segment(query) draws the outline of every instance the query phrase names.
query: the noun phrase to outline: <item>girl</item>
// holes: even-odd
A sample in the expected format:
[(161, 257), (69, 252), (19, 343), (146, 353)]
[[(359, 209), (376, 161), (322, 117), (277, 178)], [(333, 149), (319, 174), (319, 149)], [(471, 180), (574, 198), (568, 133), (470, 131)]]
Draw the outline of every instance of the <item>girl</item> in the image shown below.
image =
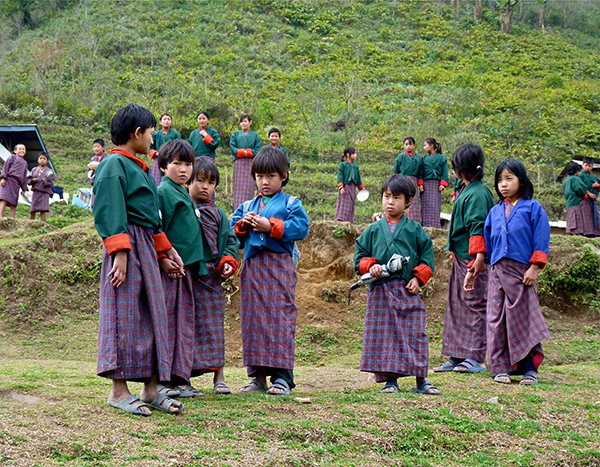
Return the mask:
[(422, 159), (422, 183), (419, 187), (421, 194), (422, 226), (427, 227), (432, 227), (441, 228), (440, 216), (441, 210), (441, 193), (448, 185), (448, 165), (446, 160), (442, 153), (442, 149), (441, 144), (432, 138), (427, 138), (424, 143), (424, 149), (426, 153)]
[(20, 188), (24, 192), (28, 192), (27, 181), (27, 173), (28, 165), (25, 160), (26, 148), (24, 144), (17, 144), (14, 148), (14, 153), (8, 157), (2, 169), (0, 176), (0, 219), (4, 216), (6, 206), (10, 207), (10, 217), (15, 218)]
[(197, 118), (199, 128), (193, 131), (190, 135), (188, 142), (191, 144), (195, 151), (195, 156), (198, 157), (205, 156), (215, 160), (216, 155), (215, 151), (221, 142), (220, 136), (216, 130), (210, 127), (210, 121), (209, 114), (205, 111), (199, 111)]
[[(450, 357), (448, 361), (433, 370), (436, 372), (453, 371), (475, 373), (487, 371), (483, 364), (486, 352), (486, 301), (488, 273), (485, 262), (486, 247), (483, 235), (485, 220), (493, 204), (493, 197), (490, 191), (482, 182), (485, 157), (481, 148), (472, 144), (467, 144), (458, 148), (452, 156), (453, 169), (457, 177), (463, 180), (465, 187), (454, 204), (449, 228), (447, 249), (453, 253), (453, 261), (449, 283), (443, 337), (442, 354)], [(463, 283), (469, 269), (476, 277), (477, 285), (476, 290), (463, 291)]]
[(172, 117), (168, 114), (163, 114), (160, 119), (161, 130), (154, 131), (152, 138), (153, 140), (149, 153), (149, 157), (154, 160), (151, 169), (152, 176), (158, 186), (161, 182), (163, 177), (163, 173), (159, 166), (157, 159), (159, 151), (162, 145), (169, 141), (177, 139), (181, 139), (181, 135), (176, 131), (171, 128), (172, 124)]
[[(546, 265), (550, 239), (550, 227), (547, 215), (538, 201), (532, 199), (534, 189), (523, 164), (515, 160), (507, 160), (498, 166), (495, 176), (495, 187), (500, 200), (490, 211), (485, 224), (485, 239), (487, 254), (491, 267), (487, 297), (487, 345), (490, 371), (496, 382), (510, 385), (512, 375), (523, 375), (520, 385), (535, 385), (538, 380), (537, 373), (544, 356), (540, 341), (550, 337), (539, 303), (535, 284), (539, 270)], [(465, 288), (469, 289), (474, 286), (470, 276), (465, 279)]]
[(346, 147), (338, 169), (338, 196), (334, 220), (339, 221), (354, 222), (354, 212), (356, 199), (355, 195), (357, 185), (360, 190), (364, 189), (358, 165), (354, 163), (357, 158), (357, 153), (355, 147)]
[(417, 187), (421, 188), (416, 191), (409, 210), (406, 216), (420, 224), (422, 223), (420, 193), (423, 184), (422, 163), (422, 158), (415, 153), (416, 142), (411, 136), (404, 139), (404, 152), (399, 155), (395, 161), (393, 170), (395, 174), (402, 174), (409, 177)]
[(584, 181), (579, 177), (580, 167), (576, 162), (572, 162), (567, 165), (567, 174), (569, 177), (563, 183), (563, 192), (566, 198), (566, 225), (566, 233), (572, 235), (584, 235), (584, 223), (581, 203), (588, 198), (587, 190)]
[(582, 169), (579, 173), (579, 177), (584, 183), (586, 187), (588, 198), (583, 200), (581, 204), (583, 223), (583, 235), (587, 237), (592, 238), (600, 233), (599, 219), (597, 216), (597, 202), (598, 192), (597, 188), (600, 187), (598, 183), (599, 179), (592, 173), (593, 167), (593, 159), (588, 157), (583, 157)]
[(40, 152), (38, 159), (38, 166), (33, 169), (28, 179), (32, 187), (33, 195), (30, 210), (30, 219), (34, 221), (36, 212), (40, 212), (41, 221), (46, 222), (46, 213), (49, 212), (49, 200), (53, 193), (52, 190), (56, 175), (51, 169), (47, 167), (49, 161), (48, 156), (45, 152)]
[[(252, 164), (252, 173), (260, 195), (241, 204), (232, 217), (231, 224), (244, 250), (244, 264), (241, 276), (241, 321), (244, 361), (249, 376), (254, 378), (242, 389), (241, 393), (265, 391), (270, 395), (289, 395), (295, 386), (293, 376), (297, 308), (294, 302), (297, 277), (296, 267), (292, 255), (295, 243), (305, 238), (308, 232), (309, 220), (300, 200), (284, 193), (281, 188), (289, 181), (289, 166), (283, 151), (269, 147), (261, 149)], [(266, 391), (267, 376), (271, 376), (272, 386)]]
[(240, 130), (235, 131), (231, 136), (230, 143), (230, 150), (231, 154), (234, 159), (234, 191), (233, 210), (235, 211), (241, 203), (254, 197), (255, 189), (255, 184), (251, 175), (252, 161), (253, 157), (257, 155), (261, 148), (261, 140), (258, 134), (250, 129), (252, 122), (249, 115), (244, 114), (240, 118)]

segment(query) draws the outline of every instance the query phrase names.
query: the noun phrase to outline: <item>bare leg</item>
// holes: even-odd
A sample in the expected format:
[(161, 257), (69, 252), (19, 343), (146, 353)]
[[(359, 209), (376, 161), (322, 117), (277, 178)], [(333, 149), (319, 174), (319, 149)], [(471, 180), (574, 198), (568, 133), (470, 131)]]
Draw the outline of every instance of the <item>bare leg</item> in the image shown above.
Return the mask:
[(221, 381), (225, 382), (224, 373), (224, 369), (222, 366), (221, 368), (214, 372), (213, 384), (214, 384)]
[(42, 212), (41, 211), (40, 216), (42, 222), (46, 222), (46, 212)]
[(15, 218), (16, 216), (16, 206), (10, 206), (10, 211), (9, 215), (11, 218)]
[(7, 204), (8, 204), (7, 201), (3, 200), (0, 203), (0, 218), (4, 216), (4, 214)]
[[(266, 370), (262, 369), (264, 370), (259, 370), (255, 373), (254, 378), (255, 379), (261, 383), (266, 387), (267, 385), (267, 381)], [(239, 391), (241, 392), (239, 393), (251, 392), (253, 388), (249, 385)]]
[(35, 212), (31, 212), (30, 215), (30, 220), (35, 220)]
[[(157, 386), (158, 384), (158, 375), (156, 374), (151, 377), (146, 379), (144, 382), (144, 387), (140, 393), (140, 397), (143, 402), (149, 403), (156, 399), (159, 395)], [(182, 404), (176, 400), (170, 407), (170, 411), (173, 413), (178, 413)]]

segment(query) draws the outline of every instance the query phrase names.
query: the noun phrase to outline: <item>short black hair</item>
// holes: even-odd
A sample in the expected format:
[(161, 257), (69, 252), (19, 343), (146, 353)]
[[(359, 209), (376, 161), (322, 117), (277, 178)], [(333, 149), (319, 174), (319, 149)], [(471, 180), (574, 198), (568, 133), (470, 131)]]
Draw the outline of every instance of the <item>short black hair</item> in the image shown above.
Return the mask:
[(411, 144), (416, 145), (416, 142), (414, 138), (410, 136), (409, 136), (404, 139), (404, 142), (409, 141)]
[(382, 185), (381, 190), (381, 196), (388, 190), (394, 195), (398, 195), (403, 194), (407, 203), (415, 196), (416, 191), (416, 187), (413, 181), (408, 177), (404, 175), (400, 174), (395, 174), (385, 179)]
[(485, 156), (481, 147), (470, 143), (461, 146), (454, 151), (451, 162), (455, 173), (461, 177), (465, 177), (469, 181), (474, 181), (483, 179), (484, 173)]
[(181, 160), (179, 161), (194, 163), (195, 159), (195, 151), (191, 144), (184, 140), (180, 139), (172, 140), (165, 143), (160, 147), (158, 158), (158, 165), (160, 169), (166, 169), (169, 163), (176, 159)]
[(93, 144), (99, 144), (103, 147), (107, 146), (105, 145), (105, 141), (102, 139), (95, 139), (93, 142)]
[(45, 158), (49, 160), (48, 154), (44, 151), (41, 151), (38, 155), (38, 159), (41, 156), (47, 157)]
[(139, 128), (144, 132), (149, 128), (156, 128), (156, 120), (152, 112), (137, 104), (128, 104), (117, 111), (111, 122), (111, 140), (116, 145), (121, 145), (125, 144), (131, 139), (131, 135), (135, 133), (136, 129)]
[(570, 162), (567, 166), (566, 171), (569, 176), (574, 175), (581, 170), (581, 166), (575, 162)]
[(289, 165), (286, 156), (280, 149), (267, 146), (262, 148), (254, 158), (253, 161), (251, 170), (252, 176), (256, 180), (256, 173), (273, 173), (277, 172), (281, 177), (283, 179), (282, 186), (285, 186), (289, 180)]
[(584, 163), (593, 164), (594, 162), (593, 158), (589, 157), (585, 156), (587, 157), (584, 157), (582, 162)]
[(211, 181), (215, 180), (215, 185), (218, 186), (220, 179), (220, 173), (217, 166), (213, 161), (208, 158), (204, 157), (197, 157), (194, 163), (194, 169), (192, 175), (192, 180), (196, 179), (198, 175), (203, 175), (207, 177)]
[(273, 133), (277, 133), (281, 138), (281, 131), (274, 127), (268, 131), (268, 136), (269, 136)]
[(163, 119), (162, 118), (165, 116), (169, 116), (172, 120), (173, 118), (170, 114), (166, 113), (163, 113), (160, 118), (159, 121)]
[(496, 170), (495, 177), (495, 188), (501, 202), (506, 198), (501, 193), (498, 187), (498, 183), (502, 172), (506, 170), (512, 173), (519, 179), (520, 183), (519, 196), (525, 199), (533, 199), (534, 188), (532, 183), (528, 177), (525, 166), (520, 161), (513, 159), (508, 160), (500, 163)]
[(17, 146), (22, 145), (26, 148), (26, 145), (23, 143), (16, 143), (13, 148), (13, 150), (16, 154), (16, 150)]
[(197, 115), (197, 119), (201, 114), (205, 116), (206, 116), (206, 118), (210, 120), (210, 118), (208, 112), (204, 111), (199, 111)]
[(241, 122), (245, 119), (246, 119), (250, 122), (252, 122), (252, 121), (251, 117), (247, 114), (243, 114), (242, 116), (241, 114), (239, 121)]

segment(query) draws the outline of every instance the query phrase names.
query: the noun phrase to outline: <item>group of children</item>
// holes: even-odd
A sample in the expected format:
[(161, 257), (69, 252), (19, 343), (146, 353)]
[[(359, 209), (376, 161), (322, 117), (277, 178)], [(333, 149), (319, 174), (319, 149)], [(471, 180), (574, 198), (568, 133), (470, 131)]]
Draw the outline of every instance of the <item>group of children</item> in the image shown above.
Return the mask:
[(563, 192), (565, 196), (567, 209), (566, 216), (566, 228), (567, 234), (574, 235), (581, 235), (592, 238), (600, 235), (600, 216), (598, 212), (597, 201), (600, 185), (600, 180), (592, 173), (593, 165), (593, 159), (585, 157), (580, 167), (576, 162), (571, 162), (567, 165), (566, 172), (568, 177), (563, 183)]

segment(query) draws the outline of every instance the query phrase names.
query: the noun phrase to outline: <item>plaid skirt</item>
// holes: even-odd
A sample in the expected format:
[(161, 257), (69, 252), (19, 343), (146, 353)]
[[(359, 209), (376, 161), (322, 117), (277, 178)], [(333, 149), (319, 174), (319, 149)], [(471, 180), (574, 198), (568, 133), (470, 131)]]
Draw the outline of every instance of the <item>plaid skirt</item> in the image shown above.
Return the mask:
[(353, 223), (354, 221), (354, 214), (356, 199), (356, 185), (352, 183), (344, 185), (346, 193), (342, 195), (338, 192), (335, 216), (334, 221), (343, 221)]
[(37, 212), (49, 212), (50, 208), (50, 202), (49, 204), (50, 195), (47, 193), (36, 191), (34, 191), (32, 195), (32, 202), (30, 208), (30, 212), (36, 213)]
[(287, 369), (293, 369), (295, 353), (295, 337), (297, 310), (295, 303), (295, 293), (297, 278), (297, 271), (291, 255), (266, 251), (262, 251), (247, 259), (244, 263), (241, 275), (241, 325), (244, 359), (244, 365), (251, 367), (269, 367)]
[(407, 217), (421, 224), (422, 220), (421, 211), (421, 205), (420, 194), (419, 189), (417, 183), (417, 176), (407, 176), (414, 182), (415, 188), (416, 186), (415, 194), (407, 214)]
[(596, 211), (593, 200), (588, 198), (583, 200), (580, 205), (582, 214), (583, 226), (583, 236), (594, 236), (596, 232), (595, 221)]
[(225, 307), (225, 298), (221, 284), (222, 280), (217, 274), (214, 264), (208, 263), (208, 276), (202, 276), (194, 282), (195, 320), (195, 338), (192, 376), (200, 375), (209, 371), (224, 367), (225, 363), (225, 340), (224, 329)]
[(152, 177), (155, 181), (157, 186), (159, 186), (162, 180), (163, 176), (163, 172), (160, 170), (158, 162), (158, 158), (157, 158), (152, 161), (152, 165), (150, 171)]
[(487, 321), (487, 344), (490, 373), (494, 376), (500, 373), (507, 373), (516, 370), (518, 362), (522, 361), (533, 349), (533, 365), (538, 369), (544, 357), (541, 341), (550, 337), (539, 303), (536, 286), (525, 286), (522, 282), (525, 273), (529, 266), (511, 259), (504, 258), (491, 267), (488, 290)]
[(132, 250), (128, 253), (127, 272), (124, 284), (117, 288), (111, 285), (108, 273), (112, 267), (112, 258), (103, 247), (103, 259), (100, 282), (98, 375), (112, 379), (123, 379), (133, 381), (141, 381), (157, 373), (161, 381), (169, 381), (171, 374), (171, 360), (168, 343), (168, 322), (162, 282), (156, 255), (152, 231), (132, 224), (127, 224)]
[(186, 276), (180, 279), (171, 279), (165, 271), (161, 269), (161, 274), (168, 320), (168, 347), (171, 363), (171, 373), (189, 382), (192, 370), (194, 343), (194, 301), (192, 269), (185, 267)]
[(459, 258), (454, 255), (448, 289), (448, 297), (445, 316), (443, 337), (442, 354), (451, 357), (463, 359), (469, 358), (484, 363), (486, 352), (486, 313), (488, 278), (488, 270), (478, 275), (475, 280), (474, 289), (468, 292), (463, 289), (463, 283), (467, 270), (468, 260)]
[(421, 194), (421, 201), (422, 223), (422, 227), (430, 227), (441, 228), (440, 214), (441, 212), (441, 204), (442, 198), (439, 190), (440, 180), (424, 180), (424, 190)]
[(582, 212), (582, 208), (581, 203), (580, 205), (567, 208), (566, 213), (566, 233), (572, 235), (583, 235), (583, 224), (584, 224)]
[(252, 176), (251, 171), (253, 160), (253, 158), (246, 158), (242, 159), (237, 159), (234, 161), (233, 180), (234, 184), (233, 203), (233, 211), (235, 212), (239, 206), (245, 201), (254, 198), (256, 183)]
[(20, 187), (19, 180), (13, 176), (9, 176), (5, 179), (6, 181), (6, 186), (4, 187), (0, 186), (0, 200), (6, 201), (8, 205), (13, 207), (17, 206), (20, 191)]
[(426, 331), (426, 307), (419, 295), (410, 294), (406, 288), (407, 282), (398, 278), (378, 285), (368, 292), (368, 299), (365, 322), (360, 371), (375, 373), (378, 382), (394, 378), (406, 376), (426, 377), (428, 373), (428, 335)]

